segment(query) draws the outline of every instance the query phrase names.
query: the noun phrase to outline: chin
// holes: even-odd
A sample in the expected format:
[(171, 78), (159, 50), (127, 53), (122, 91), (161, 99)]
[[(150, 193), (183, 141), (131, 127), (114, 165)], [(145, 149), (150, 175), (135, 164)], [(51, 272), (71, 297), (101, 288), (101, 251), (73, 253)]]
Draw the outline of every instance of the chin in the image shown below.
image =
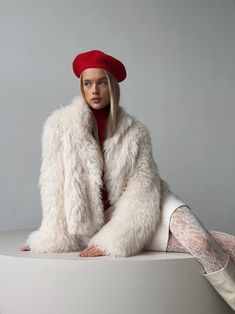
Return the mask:
[(92, 103), (92, 107), (95, 109), (101, 109), (107, 106), (109, 104), (105, 104), (101, 103), (97, 104)]
[(100, 109), (104, 107), (103, 106), (102, 104), (95, 104), (93, 103), (91, 104), (92, 108), (96, 109)]

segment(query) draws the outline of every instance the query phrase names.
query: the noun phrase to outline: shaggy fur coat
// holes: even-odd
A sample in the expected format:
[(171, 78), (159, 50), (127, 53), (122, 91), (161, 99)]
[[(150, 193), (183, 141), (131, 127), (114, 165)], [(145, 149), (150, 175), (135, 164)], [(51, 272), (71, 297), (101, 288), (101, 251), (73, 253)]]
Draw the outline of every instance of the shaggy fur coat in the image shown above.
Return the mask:
[(166, 181), (161, 178), (156, 163), (153, 158), (150, 133), (146, 126), (129, 114), (119, 104), (117, 118), (117, 129), (115, 135), (105, 140), (103, 144), (103, 152), (105, 161), (104, 172), (104, 178), (111, 206), (104, 213), (101, 193), (102, 183), (102, 165), (98, 150), (98, 145), (92, 133), (92, 126), (94, 122), (90, 108), (79, 94), (73, 100), (71, 104), (62, 106), (51, 113), (43, 125), (41, 166), (38, 184), (40, 190), (42, 209), (42, 220), (40, 228), (28, 235), (25, 245), (29, 245), (32, 252), (43, 253), (81, 251), (86, 247), (84, 239), (89, 239), (88, 246), (94, 244), (102, 250), (109, 256), (130, 256), (138, 254), (150, 240), (160, 218), (160, 208), (161, 196), (169, 187)]

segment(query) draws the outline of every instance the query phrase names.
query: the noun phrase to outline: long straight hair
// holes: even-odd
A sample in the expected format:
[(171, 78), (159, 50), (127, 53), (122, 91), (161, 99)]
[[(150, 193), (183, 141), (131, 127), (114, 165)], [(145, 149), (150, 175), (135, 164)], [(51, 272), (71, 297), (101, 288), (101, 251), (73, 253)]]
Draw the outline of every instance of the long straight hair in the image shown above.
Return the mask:
[[(117, 126), (117, 117), (120, 99), (120, 88), (119, 84), (116, 79), (110, 71), (103, 69), (102, 69), (107, 77), (109, 90), (110, 94), (110, 113), (107, 119), (107, 121), (104, 132), (105, 134), (105, 139), (112, 137), (115, 134)], [(104, 167), (104, 159), (99, 139), (97, 121), (96, 123), (95, 119), (93, 115), (93, 134), (97, 142), (99, 148), (99, 152), (102, 164), (102, 167)], [(85, 95), (83, 87), (83, 72), (80, 77), (80, 91), (82, 96), (86, 103)]]

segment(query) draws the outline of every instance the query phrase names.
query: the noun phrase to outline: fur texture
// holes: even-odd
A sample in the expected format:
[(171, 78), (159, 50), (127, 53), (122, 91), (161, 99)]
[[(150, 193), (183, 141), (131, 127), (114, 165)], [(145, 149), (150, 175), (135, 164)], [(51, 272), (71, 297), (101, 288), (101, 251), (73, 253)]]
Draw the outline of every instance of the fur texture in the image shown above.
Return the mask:
[(138, 254), (150, 240), (160, 218), (160, 206), (161, 196), (169, 186), (160, 176), (158, 168), (152, 154), (151, 138), (147, 127), (128, 113), (122, 106), (118, 106), (117, 130), (114, 136), (105, 140), (103, 149), (105, 162), (104, 178), (108, 193), (111, 206), (104, 215), (101, 197), (102, 177), (102, 166), (96, 141), (92, 134), (92, 112), (81, 96), (77, 95), (70, 105), (63, 106), (51, 113), (44, 123), (42, 138), (42, 160), (38, 185), (40, 189), (42, 208), (42, 220), (40, 228), (29, 235), (24, 245), (29, 245), (33, 252), (42, 253), (79, 251), (84, 248), (84, 237), (89, 239), (88, 245), (95, 244), (109, 256), (130, 256)]

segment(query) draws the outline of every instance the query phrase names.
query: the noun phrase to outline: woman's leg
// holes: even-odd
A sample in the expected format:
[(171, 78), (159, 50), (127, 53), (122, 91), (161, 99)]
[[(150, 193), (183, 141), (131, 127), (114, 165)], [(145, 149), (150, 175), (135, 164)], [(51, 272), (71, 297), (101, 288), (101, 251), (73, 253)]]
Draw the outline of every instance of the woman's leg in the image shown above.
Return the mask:
[[(192, 254), (204, 267), (206, 272), (208, 273), (216, 271), (224, 267), (229, 256), (224, 252), (220, 246), (202, 224), (199, 219), (195, 216), (189, 208), (185, 206), (182, 206), (175, 210), (171, 217), (170, 224), (170, 230), (173, 235), (177, 241), (181, 244), (184, 249), (184, 252), (188, 252)], [(177, 243), (178, 242), (174, 241), (173, 250), (176, 250)], [(169, 246), (167, 250), (171, 249)], [(173, 243), (169, 243), (170, 245)]]
[[(209, 231), (210, 234), (213, 238), (220, 246), (226, 254), (230, 256), (235, 264), (235, 236), (225, 233), (217, 231)], [(172, 252), (184, 252), (188, 253), (188, 250), (176, 239), (174, 235), (170, 232), (167, 248), (167, 251)]]
[(231, 308), (235, 311), (235, 266), (233, 262), (234, 258), (234, 243), (235, 237), (215, 231), (209, 233), (199, 220), (186, 205), (175, 210), (171, 217), (170, 224), (170, 230), (175, 238), (171, 237), (169, 243), (175, 251), (180, 243), (182, 246), (180, 250), (184, 249), (185, 251), (190, 253), (204, 266), (205, 270), (202, 274)]
[(210, 233), (216, 242), (220, 245), (224, 252), (232, 258), (234, 265), (235, 263), (235, 236), (225, 233), (217, 231), (210, 231)]
[(169, 237), (166, 251), (170, 252), (174, 252), (189, 253), (187, 249), (176, 239), (174, 235), (170, 232), (169, 235)]

